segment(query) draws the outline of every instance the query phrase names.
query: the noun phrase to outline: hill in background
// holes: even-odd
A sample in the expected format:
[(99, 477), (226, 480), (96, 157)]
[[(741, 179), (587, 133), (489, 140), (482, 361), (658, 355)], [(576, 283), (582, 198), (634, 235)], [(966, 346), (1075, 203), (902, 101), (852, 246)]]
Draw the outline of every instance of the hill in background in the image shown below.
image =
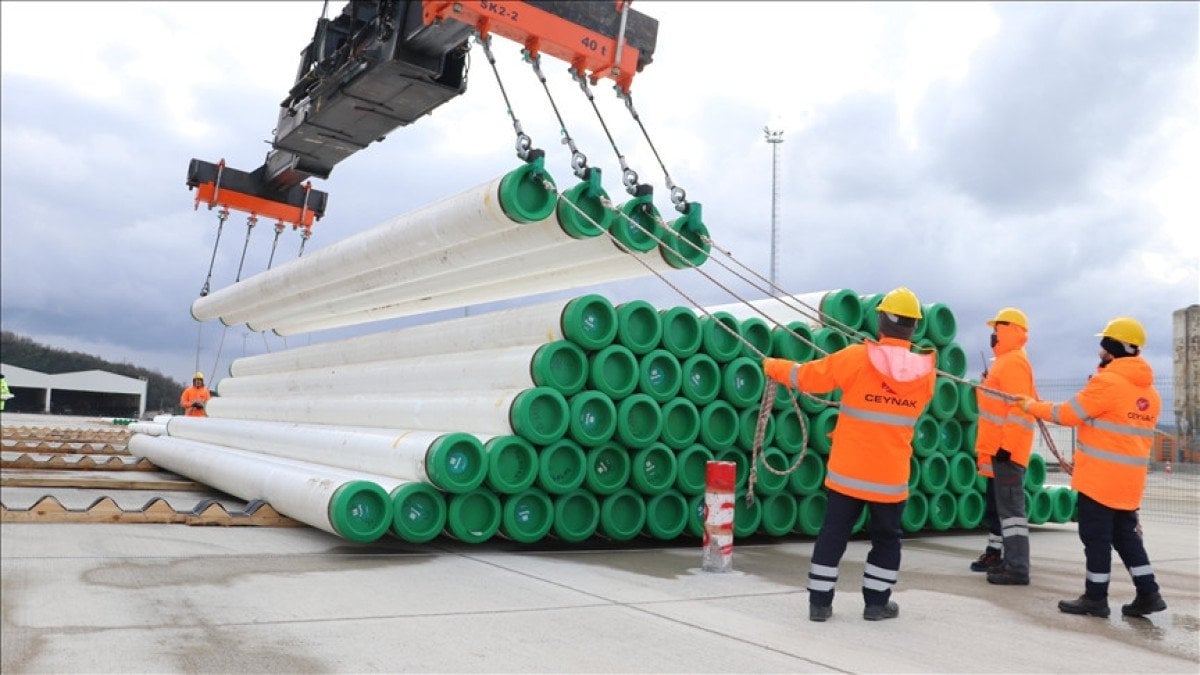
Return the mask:
[(126, 363), (114, 363), (95, 356), (74, 351), (67, 351), (39, 344), (31, 339), (8, 331), (0, 331), (0, 360), (11, 365), (50, 374), (90, 370), (101, 370), (147, 381), (146, 410), (175, 410), (180, 393), (187, 386), (160, 373)]

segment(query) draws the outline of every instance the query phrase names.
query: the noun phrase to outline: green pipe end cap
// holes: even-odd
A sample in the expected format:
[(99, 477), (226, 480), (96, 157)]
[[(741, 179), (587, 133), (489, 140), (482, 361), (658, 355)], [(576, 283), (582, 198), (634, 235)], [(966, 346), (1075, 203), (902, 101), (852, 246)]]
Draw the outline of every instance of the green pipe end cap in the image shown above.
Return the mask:
[(447, 506), (443, 493), (432, 486), (418, 482), (411, 482), (401, 486), (394, 491), (392, 496), (394, 509), (392, 530), (398, 538), (411, 543), (423, 543), (433, 540), (444, 530), (447, 518)]
[(506, 435), (490, 439), (484, 446), (487, 457), (487, 482), (494, 491), (504, 494), (515, 494), (530, 488), (536, 480), (539, 464), (537, 452), (531, 444), (518, 436)]
[(706, 479), (707, 463), (713, 460), (713, 454), (706, 446), (699, 444), (694, 444), (676, 454), (677, 468), (675, 488), (685, 495), (699, 495), (704, 493), (707, 486)]
[(627, 347), (619, 344), (612, 344), (592, 354), (590, 358), (588, 383), (593, 388), (602, 392), (615, 400), (624, 399), (634, 392), (638, 384), (639, 367), (637, 359)]
[(817, 536), (824, 521), (827, 506), (827, 495), (823, 492), (818, 492), (807, 496), (799, 502), (795, 529), (805, 535), (810, 536)]
[(585, 350), (598, 350), (611, 344), (615, 338), (617, 330), (617, 317), (615, 308), (604, 296), (589, 294), (571, 300), (564, 308), (560, 321), (560, 326), (564, 336)]
[(944, 346), (952, 342), (956, 336), (956, 319), (954, 313), (947, 305), (940, 303), (933, 303), (923, 306), (922, 312), (925, 325), (925, 337), (934, 342), (939, 347)]
[(663, 423), (660, 440), (668, 446), (677, 450), (685, 448), (692, 444), (698, 436), (700, 431), (700, 418), (699, 411), (693, 403), (685, 398), (677, 397), (669, 400), (661, 407)]
[(600, 519), (600, 529), (606, 537), (618, 541), (626, 541), (634, 538), (642, 531), (646, 518), (646, 509), (643, 497), (637, 492), (630, 488), (625, 488), (607, 497), (601, 502)]
[(694, 355), (701, 346), (701, 330), (700, 321), (696, 314), (686, 307), (677, 306), (660, 311), (661, 322), (663, 329), (660, 346), (668, 351), (679, 359), (685, 359)]
[(633, 394), (621, 401), (617, 409), (617, 423), (616, 438), (627, 447), (634, 448), (644, 447), (659, 438), (663, 424), (661, 408), (652, 398), (644, 394)]
[(579, 346), (569, 340), (557, 340), (543, 345), (536, 350), (531, 360), (530, 367), (533, 382), (539, 386), (547, 386), (558, 390), (565, 396), (570, 396), (582, 390), (586, 383), (589, 372), (587, 356)]
[(502, 209), (509, 218), (518, 223), (528, 223), (544, 220), (554, 213), (558, 195), (553, 179), (543, 166), (543, 160), (539, 158), (533, 162), (524, 164), (504, 175), (500, 182), (497, 196)]
[(644, 530), (654, 538), (666, 541), (673, 540), (681, 535), (687, 524), (687, 519), (689, 514), (687, 501), (682, 494), (673, 490), (668, 490), (654, 496), (646, 501), (646, 521)]
[(738, 329), (738, 320), (731, 313), (720, 311), (701, 318), (702, 342), (702, 351), (718, 362), (723, 363), (730, 361), (740, 355), (742, 346)]
[(743, 408), (753, 405), (760, 399), (766, 382), (764, 373), (760, 362), (747, 357), (738, 357), (724, 366), (722, 376), (722, 397), (736, 408)]
[(661, 238), (660, 252), (663, 259), (671, 267), (679, 269), (701, 266), (708, 259), (711, 249), (708, 231), (702, 220), (702, 206), (697, 202), (688, 203), (688, 210), (683, 216), (671, 222)]
[(700, 414), (701, 420), (700, 439), (703, 444), (711, 448), (729, 448), (735, 444), (739, 429), (739, 418), (735, 409), (728, 403), (722, 400), (717, 400), (703, 407)]
[(492, 538), (499, 529), (502, 519), (502, 510), (500, 500), (492, 491), (485, 488), (479, 488), (473, 491), (452, 496), (448, 505), (447, 528), (454, 537), (465, 543), (482, 543)]
[(901, 525), (903, 530), (910, 533), (922, 530), (928, 521), (929, 509), (928, 497), (921, 492), (910, 492), (901, 515)]
[(606, 495), (614, 493), (624, 487), (628, 481), (631, 470), (631, 461), (629, 453), (622, 447), (611, 441), (589, 449), (586, 455), (586, 467), (585, 484), (588, 490), (598, 495)]
[(943, 490), (929, 494), (929, 508), (928, 523), (931, 528), (937, 531), (945, 531), (954, 525), (957, 519), (957, 500), (954, 495), (949, 492)]
[(715, 400), (720, 393), (721, 383), (721, 369), (715, 360), (704, 354), (695, 354), (687, 359), (681, 366), (681, 373), (682, 377), (681, 386), (682, 394), (689, 400), (699, 406), (707, 405)]
[(562, 437), (567, 431), (569, 424), (569, 409), (565, 397), (558, 391), (549, 387), (535, 387), (521, 392), (514, 400), (510, 409), (510, 424), (516, 433), (535, 445), (545, 445)]
[(600, 183), (601, 169), (592, 169), (587, 180), (581, 182), (565, 191), (557, 202), (556, 212), (560, 226), (565, 233), (576, 239), (582, 239), (595, 237), (610, 229), (613, 221), (617, 217), (615, 212), (603, 204), (609, 200), (609, 196)]
[(561, 439), (543, 448), (539, 458), (538, 484), (547, 492), (553, 494), (565, 494), (579, 488), (585, 479), (586, 467), (586, 457), (582, 448), (576, 443), (568, 439)]
[(472, 434), (460, 432), (441, 435), (431, 443), (426, 453), (425, 462), (425, 470), (431, 482), (438, 487), (448, 492), (455, 493), (469, 492), (479, 487), (487, 476), (488, 466), (484, 459), (485, 452), (482, 443)]
[(782, 358), (802, 363), (812, 360), (815, 354), (812, 329), (806, 323), (799, 321), (792, 321), (785, 326), (778, 326), (771, 330), (771, 355), (777, 358)]
[(793, 492), (806, 496), (816, 494), (821, 491), (826, 473), (824, 460), (820, 455), (814, 452), (808, 452), (804, 456), (799, 468), (789, 476), (789, 484)]
[(358, 543), (366, 543), (376, 541), (386, 533), (393, 523), (394, 513), (391, 497), (382, 487), (369, 481), (353, 480), (347, 482), (336, 489), (328, 504), (328, 514), (331, 525), (337, 534), (347, 540)]
[(840, 289), (826, 294), (819, 305), (822, 316), (833, 320), (840, 329), (843, 325), (848, 330), (856, 330), (861, 327), (863, 315), (861, 301), (857, 293), (850, 289)]
[(639, 361), (638, 389), (660, 403), (665, 403), (675, 397), (682, 385), (682, 369), (676, 357), (666, 350), (656, 349), (644, 355)]
[(610, 398), (602, 392), (593, 390), (579, 392), (569, 400), (570, 414), (568, 436), (583, 446), (594, 446), (609, 441), (615, 432), (617, 423), (615, 406)]
[(973, 530), (979, 527), (983, 520), (985, 513), (985, 500), (983, 495), (976, 491), (972, 490), (962, 493), (958, 498), (956, 522), (959, 527), (968, 530)]
[(545, 492), (536, 488), (532, 488), (523, 492), (509, 496), (504, 500), (501, 527), (502, 532), (509, 538), (520, 543), (531, 543), (541, 540), (550, 532), (554, 519), (552, 502)]
[(588, 490), (577, 490), (557, 498), (554, 503), (554, 516), (553, 531), (558, 538), (569, 543), (583, 542), (594, 534), (600, 523), (600, 504), (596, 497)]
[(653, 203), (652, 195), (642, 195), (623, 203), (619, 208), (620, 214), (613, 221), (609, 231), (617, 240), (631, 251), (641, 253), (648, 252), (658, 247), (662, 232), (659, 222), (660, 217), (659, 212)]
[(799, 507), (795, 496), (786, 492), (781, 492), (763, 498), (761, 530), (766, 534), (777, 537), (787, 535), (793, 528), (797, 520)]
[(616, 340), (636, 355), (646, 354), (658, 346), (662, 335), (662, 326), (660, 314), (649, 302), (642, 300), (635, 300), (617, 305), (617, 331)]
[(664, 492), (674, 484), (677, 471), (676, 457), (669, 447), (661, 443), (653, 443), (640, 451), (633, 457), (632, 462), (631, 483), (635, 488), (644, 493), (653, 495)]
[(755, 359), (756, 363), (761, 361), (762, 355), (770, 355), (772, 340), (772, 330), (765, 321), (758, 317), (749, 317), (739, 322), (739, 333), (745, 342), (742, 346), (741, 355), (748, 358)]

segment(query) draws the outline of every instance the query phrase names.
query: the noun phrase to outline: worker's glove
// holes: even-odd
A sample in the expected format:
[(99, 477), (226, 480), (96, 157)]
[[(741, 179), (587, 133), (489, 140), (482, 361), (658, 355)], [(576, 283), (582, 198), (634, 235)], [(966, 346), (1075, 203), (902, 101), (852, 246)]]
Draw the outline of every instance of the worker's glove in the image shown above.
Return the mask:
[(1029, 407), (1035, 400), (1028, 397), (1019, 397), (1013, 404), (1023, 412), (1028, 413), (1029, 411)]
[(191, 407), (197, 409), (202, 409), (204, 408), (204, 404), (202, 402), (196, 401), (198, 402), (192, 402)]
[(770, 369), (773, 362), (780, 361), (780, 359), (773, 358), (769, 357), (762, 358), (762, 365), (764, 372)]

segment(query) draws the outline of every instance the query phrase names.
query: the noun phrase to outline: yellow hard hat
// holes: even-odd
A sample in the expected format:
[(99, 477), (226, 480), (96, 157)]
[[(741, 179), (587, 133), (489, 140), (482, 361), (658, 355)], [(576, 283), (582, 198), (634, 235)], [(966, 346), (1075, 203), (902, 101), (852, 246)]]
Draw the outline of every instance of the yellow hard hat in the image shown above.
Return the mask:
[(1143, 325), (1135, 319), (1128, 317), (1120, 317), (1112, 319), (1096, 337), (1106, 337), (1142, 348), (1146, 342), (1146, 335)]
[(1006, 307), (998, 311), (995, 317), (987, 322), (988, 326), (993, 327), (998, 323), (1003, 322), (1019, 326), (1024, 329), (1028, 330), (1028, 323), (1026, 315), (1019, 309), (1011, 307)]
[(197, 379), (204, 380), (205, 378), (203, 373), (198, 371), (193, 375), (193, 379)]
[(878, 312), (885, 312), (898, 316), (916, 319), (922, 318), (921, 306), (917, 297), (911, 290), (905, 287), (899, 287), (887, 293), (876, 308)]

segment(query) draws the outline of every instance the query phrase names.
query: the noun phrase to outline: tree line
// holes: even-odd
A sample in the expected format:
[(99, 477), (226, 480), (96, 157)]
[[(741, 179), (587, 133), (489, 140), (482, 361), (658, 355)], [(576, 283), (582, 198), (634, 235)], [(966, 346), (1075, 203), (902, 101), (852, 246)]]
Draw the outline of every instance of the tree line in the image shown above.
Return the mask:
[(114, 363), (98, 357), (76, 351), (68, 351), (43, 345), (23, 336), (7, 331), (0, 331), (0, 360), (13, 366), (50, 374), (92, 370), (101, 370), (147, 381), (147, 410), (174, 410), (177, 406), (180, 393), (186, 385), (157, 372), (127, 363)]

